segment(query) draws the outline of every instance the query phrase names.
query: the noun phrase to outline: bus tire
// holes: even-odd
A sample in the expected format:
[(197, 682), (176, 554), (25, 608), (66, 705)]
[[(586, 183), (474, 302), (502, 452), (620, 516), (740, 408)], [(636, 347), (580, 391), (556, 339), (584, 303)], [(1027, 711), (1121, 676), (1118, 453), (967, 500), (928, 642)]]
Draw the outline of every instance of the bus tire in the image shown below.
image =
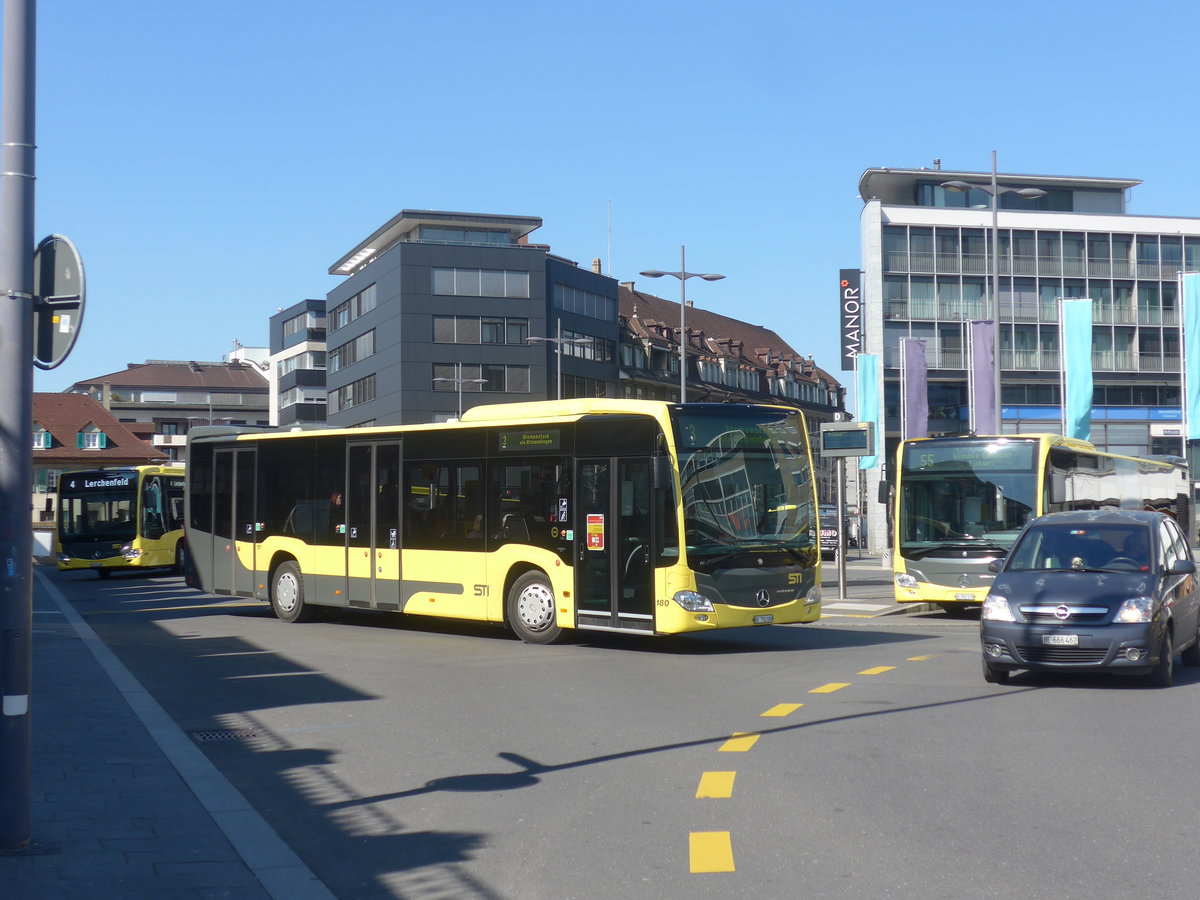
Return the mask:
[(172, 575), (185, 575), (186, 553), (184, 542), (182, 540), (177, 543), (175, 553), (175, 562), (171, 572)]
[(529, 643), (550, 644), (562, 638), (562, 630), (556, 625), (556, 599), (546, 576), (541, 571), (529, 571), (517, 578), (508, 592), (506, 607), (507, 619), (510, 627), (521, 640)]
[(107, 579), (111, 576), (112, 572), (112, 568), (103, 567), (96, 569), (98, 578), (102, 580)]
[(302, 577), (299, 567), (294, 560), (286, 560), (275, 569), (272, 580), (270, 598), (271, 606), (277, 618), (288, 623), (293, 623), (311, 621), (315, 616), (317, 609), (305, 603)]

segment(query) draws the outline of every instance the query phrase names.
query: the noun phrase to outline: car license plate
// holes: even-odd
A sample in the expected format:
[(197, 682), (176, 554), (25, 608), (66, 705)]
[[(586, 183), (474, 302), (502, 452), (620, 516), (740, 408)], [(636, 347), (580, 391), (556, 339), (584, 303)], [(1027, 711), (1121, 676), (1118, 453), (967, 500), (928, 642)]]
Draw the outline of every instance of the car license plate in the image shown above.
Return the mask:
[(1041, 642), (1045, 645), (1070, 646), (1078, 646), (1079, 638), (1077, 634), (1044, 634)]
[(955, 601), (974, 601), (977, 599), (974, 593), (956, 593), (954, 597)]
[(755, 615), (753, 618), (753, 624), (768, 624), (773, 623), (774, 619), (773, 614), (768, 614), (764, 615)]

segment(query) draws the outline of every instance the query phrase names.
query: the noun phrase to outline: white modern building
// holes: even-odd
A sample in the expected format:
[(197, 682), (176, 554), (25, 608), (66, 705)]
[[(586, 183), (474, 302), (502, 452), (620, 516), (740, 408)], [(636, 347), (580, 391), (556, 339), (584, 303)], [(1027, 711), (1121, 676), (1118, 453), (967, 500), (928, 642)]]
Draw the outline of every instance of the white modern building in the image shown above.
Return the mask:
[[(886, 550), (886, 508), (875, 501), (880, 479), (886, 477), (900, 437), (900, 339), (924, 338), (928, 365), (929, 435), (969, 432), (965, 329), (971, 320), (992, 320), (993, 246), (998, 249), (1001, 392), (1003, 433), (1061, 432), (1060, 359), (1060, 301), (1064, 298), (1092, 298), (1094, 323), (1092, 336), (1094, 385), (1091, 441), (1103, 449), (1131, 455), (1184, 454), (1182, 438), (1180, 272), (1200, 272), (1200, 219), (1127, 213), (1130, 190), (1142, 182), (1135, 179), (997, 174), (997, 241), (993, 245), (992, 172), (943, 171), (938, 160), (931, 169), (870, 168), (860, 178), (863, 318), (863, 352), (879, 356), (886, 439), (884, 466), (865, 473), (872, 551)], [(965, 192), (944, 187), (950, 181), (980, 186)], [(1016, 192), (1029, 187), (1040, 196), (1030, 198)]]

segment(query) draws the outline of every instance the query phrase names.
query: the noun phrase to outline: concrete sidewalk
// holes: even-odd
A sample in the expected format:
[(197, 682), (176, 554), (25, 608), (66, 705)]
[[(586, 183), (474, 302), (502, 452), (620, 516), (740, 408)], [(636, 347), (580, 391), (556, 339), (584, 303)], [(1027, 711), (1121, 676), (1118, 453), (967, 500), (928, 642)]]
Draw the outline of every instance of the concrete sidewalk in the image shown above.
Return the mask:
[(140, 685), (49, 580), (35, 571), (33, 621), (32, 764), (32, 838), (29, 848), (0, 852), (0, 896), (33, 900), (92, 898), (333, 898), (329, 892)]

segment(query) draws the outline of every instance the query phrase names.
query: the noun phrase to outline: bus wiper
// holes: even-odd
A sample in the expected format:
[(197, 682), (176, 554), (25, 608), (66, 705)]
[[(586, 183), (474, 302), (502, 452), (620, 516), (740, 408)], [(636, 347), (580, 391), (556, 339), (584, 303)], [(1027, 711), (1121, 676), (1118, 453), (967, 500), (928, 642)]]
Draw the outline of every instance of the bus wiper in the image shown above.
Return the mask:
[(902, 555), (910, 559), (919, 559), (938, 551), (957, 549), (974, 549), (993, 550), (1006, 555), (1009, 549), (995, 542), (982, 539), (971, 539), (940, 542), (932, 546), (922, 547), (910, 550), (902, 549)]

